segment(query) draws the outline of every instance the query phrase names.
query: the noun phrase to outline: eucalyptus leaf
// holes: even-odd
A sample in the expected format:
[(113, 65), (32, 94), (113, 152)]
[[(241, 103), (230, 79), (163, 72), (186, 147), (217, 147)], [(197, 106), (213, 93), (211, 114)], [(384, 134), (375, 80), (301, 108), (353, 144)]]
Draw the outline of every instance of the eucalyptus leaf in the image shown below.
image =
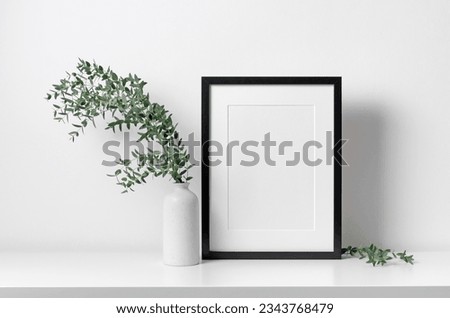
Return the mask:
[[(113, 176), (118, 178), (119, 174), (124, 180), (117, 180), (117, 184), (124, 188), (123, 193), (127, 193), (136, 184), (145, 183), (145, 178), (152, 174), (157, 177), (169, 175), (174, 182), (179, 183), (186, 182), (192, 179), (186, 172), (194, 166), (189, 163), (189, 156), (184, 146), (180, 141), (179, 134), (176, 130), (177, 125), (164, 105), (150, 102), (149, 94), (144, 92), (144, 88), (147, 83), (134, 74), (129, 74), (125, 77), (121, 77), (111, 70), (95, 63), (79, 59), (75, 72), (66, 72), (67, 76), (60, 80), (59, 84), (54, 84), (45, 98), (53, 103), (53, 118), (59, 122), (63, 122), (75, 119), (75, 123), (71, 124), (79, 130), (69, 132), (70, 138), (73, 142), (90, 122), (95, 126), (94, 117), (101, 116), (105, 121), (109, 113), (114, 120), (107, 122), (106, 129), (110, 129), (115, 133), (117, 128), (122, 129), (124, 124), (128, 129), (136, 127), (139, 137), (138, 141), (157, 142), (162, 148), (162, 152), (154, 152), (150, 149), (143, 153), (136, 154), (133, 160), (119, 160), (117, 164), (123, 168), (116, 170)], [(126, 173), (122, 173), (124, 168)], [(141, 169), (145, 169), (143, 174)]]
[(398, 257), (406, 263), (410, 264), (414, 264), (414, 259), (413, 255), (407, 255), (406, 251), (402, 252), (395, 252), (390, 249), (383, 250), (372, 243), (370, 246), (355, 247), (351, 246), (342, 249), (342, 255), (348, 255), (353, 257), (357, 254), (358, 259), (367, 259), (366, 263), (371, 264), (374, 266), (379, 265), (385, 265), (389, 261), (394, 259)]

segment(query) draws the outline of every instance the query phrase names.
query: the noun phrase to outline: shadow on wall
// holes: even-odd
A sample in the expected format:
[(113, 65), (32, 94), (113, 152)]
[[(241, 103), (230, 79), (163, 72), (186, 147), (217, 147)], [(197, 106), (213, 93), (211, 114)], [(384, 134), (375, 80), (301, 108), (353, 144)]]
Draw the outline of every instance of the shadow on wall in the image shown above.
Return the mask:
[(343, 246), (351, 245), (382, 244), (383, 240), (382, 219), (384, 212), (383, 200), (384, 196), (383, 187), (383, 181), (386, 176), (385, 162), (388, 155), (385, 148), (385, 123), (386, 118), (376, 105), (367, 105), (352, 103), (346, 103), (343, 113), (343, 137), (349, 140), (343, 149), (343, 155), (349, 166), (343, 167), (342, 198)]

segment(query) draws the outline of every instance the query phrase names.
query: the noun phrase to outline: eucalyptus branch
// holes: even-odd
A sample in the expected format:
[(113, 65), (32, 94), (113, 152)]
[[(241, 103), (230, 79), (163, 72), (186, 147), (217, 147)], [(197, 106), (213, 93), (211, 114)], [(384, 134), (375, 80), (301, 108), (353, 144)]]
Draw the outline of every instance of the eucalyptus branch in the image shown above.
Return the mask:
[[(134, 185), (144, 183), (146, 178), (151, 174), (156, 177), (169, 175), (177, 184), (189, 181), (193, 177), (188, 177), (187, 171), (194, 166), (189, 163), (189, 156), (176, 129), (177, 125), (173, 123), (172, 116), (164, 106), (157, 103), (150, 103), (149, 94), (144, 94), (144, 87), (147, 83), (141, 80), (137, 75), (119, 76), (109, 68), (106, 69), (100, 65), (79, 59), (76, 72), (67, 73), (67, 77), (60, 80), (47, 94), (46, 99), (54, 101), (53, 108), (53, 118), (59, 122), (70, 123), (75, 128), (68, 133), (72, 141), (81, 134), (90, 123), (95, 127), (95, 118), (100, 116), (106, 121), (106, 115), (110, 115), (112, 119), (108, 121), (106, 129), (110, 129), (114, 132), (137, 127), (139, 136), (139, 140), (154, 141), (161, 145), (163, 151), (159, 152), (148, 149), (145, 153), (133, 152), (134, 161), (127, 159), (120, 159), (117, 163), (121, 168), (117, 169), (111, 176), (116, 178), (117, 184), (123, 187), (125, 192), (132, 190)], [(132, 164), (135, 160), (139, 164)]]
[(342, 255), (348, 255), (354, 257), (359, 257), (359, 259), (367, 259), (366, 263), (372, 264), (373, 266), (380, 265), (385, 265), (389, 261), (395, 258), (399, 258), (406, 263), (410, 264), (414, 264), (414, 259), (413, 255), (407, 255), (406, 249), (404, 252), (396, 252), (389, 249), (382, 249), (378, 247), (373, 244), (369, 246), (365, 247), (357, 247), (349, 246), (342, 249)]

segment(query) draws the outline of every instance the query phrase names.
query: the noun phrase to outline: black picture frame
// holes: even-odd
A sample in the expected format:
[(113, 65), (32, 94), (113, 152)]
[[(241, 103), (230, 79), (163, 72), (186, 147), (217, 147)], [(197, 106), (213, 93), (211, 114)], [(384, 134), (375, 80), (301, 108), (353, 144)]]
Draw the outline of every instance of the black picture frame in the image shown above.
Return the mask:
[(341, 259), (342, 228), (341, 224), (342, 220), (342, 212), (341, 208), (342, 202), (341, 196), (342, 188), (341, 154), (335, 150), (334, 157), (336, 161), (334, 165), (334, 234), (333, 251), (327, 252), (285, 251), (276, 251), (272, 252), (268, 251), (261, 252), (247, 251), (214, 251), (210, 249), (210, 178), (209, 157), (208, 153), (210, 137), (210, 85), (237, 85), (241, 84), (248, 85), (302, 85), (333, 85), (334, 89), (334, 140), (341, 143), (342, 135), (342, 82), (341, 77), (202, 77), (202, 113), (201, 117), (202, 127), (202, 148), (201, 179), (202, 183), (201, 187), (202, 217), (202, 258), (205, 259)]

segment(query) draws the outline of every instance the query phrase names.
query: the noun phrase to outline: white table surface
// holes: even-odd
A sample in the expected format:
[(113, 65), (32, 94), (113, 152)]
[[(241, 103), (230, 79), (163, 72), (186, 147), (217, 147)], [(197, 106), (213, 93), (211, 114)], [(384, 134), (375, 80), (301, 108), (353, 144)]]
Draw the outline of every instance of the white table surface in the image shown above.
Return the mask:
[(199, 266), (183, 267), (173, 267), (164, 265), (159, 254), (148, 252), (120, 253), (12, 253), (2, 252), (0, 256), (0, 297), (44, 297), (48, 296), (87, 297), (190, 297), (204, 297), (213, 296), (228, 297), (237, 296), (285, 297), (289, 296), (334, 297), (358, 296), (392, 297), (425, 296), (450, 297), (450, 252), (431, 252), (413, 253), (417, 262), (414, 266), (398, 261), (384, 266), (374, 267), (356, 258), (337, 260), (205, 260)]

